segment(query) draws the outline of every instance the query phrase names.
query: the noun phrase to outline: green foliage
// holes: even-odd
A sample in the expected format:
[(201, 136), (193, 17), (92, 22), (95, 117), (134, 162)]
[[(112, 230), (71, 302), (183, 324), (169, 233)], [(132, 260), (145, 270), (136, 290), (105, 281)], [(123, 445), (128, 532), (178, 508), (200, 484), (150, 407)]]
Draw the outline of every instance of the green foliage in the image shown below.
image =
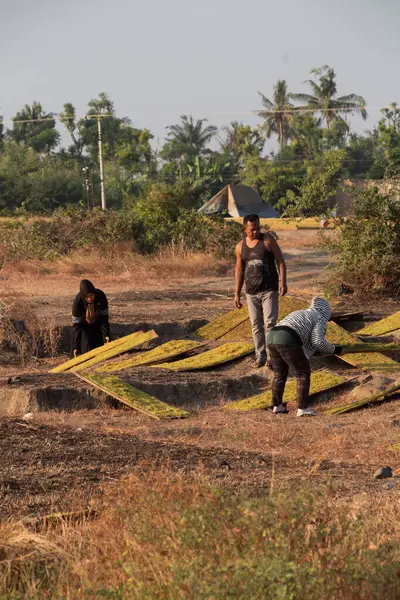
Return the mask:
[(78, 125), (76, 121), (76, 108), (69, 102), (64, 104), (64, 110), (62, 114), (60, 119), (68, 131), (74, 144), (69, 149), (72, 155), (76, 155), (79, 158), (82, 154), (84, 143), (83, 137), (79, 136), (78, 129)]
[(381, 164), (384, 170), (384, 178), (398, 177), (400, 174), (400, 109), (396, 103), (392, 103), (391, 108), (382, 110), (384, 118), (380, 120), (377, 128), (378, 134), (378, 143), (382, 149)]
[(246, 160), (251, 157), (259, 157), (264, 147), (265, 142), (259, 130), (244, 125), (236, 121), (231, 123), (229, 127), (224, 128), (226, 138), (220, 141), (221, 148), (225, 156), (228, 157), (234, 168), (237, 171), (244, 168)]
[(291, 151), (287, 146), (280, 155), (281, 159), (271, 160), (259, 157), (250, 157), (245, 162), (245, 166), (241, 174), (243, 183), (256, 188), (263, 199), (274, 206), (278, 205), (281, 198), (285, 196), (288, 190), (295, 190), (301, 185), (305, 171), (301, 163), (299, 164), (283, 157), (290, 155)]
[(1, 114), (0, 117), (0, 153), (2, 149), (4, 141), (4, 129), (3, 118)]
[(302, 108), (309, 108), (320, 113), (325, 120), (328, 129), (330, 129), (332, 123), (337, 120), (342, 120), (342, 115), (351, 114), (360, 114), (364, 120), (367, 118), (367, 113), (365, 108), (366, 102), (364, 98), (353, 93), (345, 96), (337, 97), (336, 72), (330, 67), (326, 65), (320, 68), (315, 68), (310, 71), (316, 78), (318, 83), (312, 80), (305, 81), (311, 89), (312, 94), (297, 93), (288, 95), (293, 100), (304, 103)]
[(359, 193), (354, 197), (353, 202), (354, 217), (340, 222), (335, 237), (325, 239), (325, 245), (335, 258), (332, 282), (345, 282), (353, 288), (369, 294), (385, 292), (397, 296), (400, 292), (400, 205), (397, 199), (379, 194), (377, 188), (371, 188)]
[(258, 116), (265, 119), (261, 129), (268, 140), (275, 133), (278, 137), (281, 149), (288, 142), (290, 122), (292, 118), (294, 106), (290, 101), (290, 95), (287, 90), (287, 84), (285, 80), (280, 80), (274, 85), (273, 99), (272, 101), (259, 92), (262, 102), (264, 108), (260, 111), (257, 111)]
[(291, 149), (293, 150), (293, 157), (296, 158), (311, 160), (318, 153), (322, 150), (323, 131), (321, 127), (321, 119), (318, 119), (309, 113), (295, 113), (290, 124)]
[(215, 135), (217, 131), (217, 127), (208, 125), (204, 127), (203, 124), (207, 122), (206, 118), (195, 121), (191, 115), (182, 115), (180, 124), (168, 126), (167, 142), (164, 146), (161, 154), (164, 159), (169, 160), (179, 159), (186, 160), (190, 157), (197, 156), (209, 152), (207, 145)]
[[(51, 118), (53, 115), (44, 112), (40, 103), (34, 102), (32, 106), (26, 105), (21, 111), (17, 113), (13, 119), (14, 123), (13, 128), (9, 133), (11, 139), (28, 147), (39, 153), (45, 152), (48, 153), (58, 145), (60, 136), (55, 127), (55, 121)], [(28, 122), (33, 120), (37, 122)]]
[(54, 259), (86, 246), (94, 246), (105, 251), (111, 251), (114, 243), (131, 239), (132, 222), (130, 213), (121, 213), (94, 211), (88, 212), (82, 209), (73, 209), (56, 215), (50, 219), (29, 221), (13, 220), (0, 223), (0, 252), (3, 262), (11, 260), (26, 259)]
[(285, 209), (285, 216), (298, 217), (305, 217), (316, 216), (326, 214), (328, 201), (335, 195), (337, 184), (343, 172), (344, 163), (346, 156), (345, 150), (330, 150), (323, 154), (320, 161), (316, 161), (307, 165), (307, 172), (305, 180), (301, 186), (298, 194), (292, 191), (288, 191), (284, 200), (281, 204)]
[[(138, 129), (132, 126), (130, 119), (117, 117), (113, 102), (105, 93), (101, 93), (97, 99), (90, 100), (88, 104), (87, 118), (81, 119), (77, 125), (79, 136), (79, 143), (85, 147), (93, 163), (98, 164), (98, 129), (97, 116), (102, 115), (101, 123), (103, 142), (103, 153), (104, 159), (124, 170), (129, 169), (131, 175), (147, 173), (154, 168), (154, 158), (150, 143), (153, 138), (152, 134), (147, 130)], [(67, 108), (73, 117), (75, 113), (68, 104), (64, 106), (64, 114), (68, 113)], [(73, 139), (71, 131), (72, 126), (70, 123), (69, 130)], [(65, 119), (65, 124), (68, 128), (67, 121)]]
[(385, 171), (378, 146), (378, 132), (376, 131), (371, 134), (363, 136), (353, 133), (350, 134), (347, 147), (347, 161), (346, 165), (350, 177), (362, 179), (365, 178), (378, 179), (382, 179)]
[(51, 259), (68, 254), (80, 248), (92, 246), (111, 253), (115, 243), (121, 241), (133, 241), (136, 250), (145, 253), (155, 252), (168, 245), (174, 245), (186, 250), (208, 252), (222, 258), (231, 257), (234, 246), (241, 239), (242, 231), (241, 226), (234, 222), (226, 222), (221, 218), (211, 219), (188, 207), (191, 203), (191, 188), (185, 184), (153, 184), (139, 200), (126, 202), (124, 209), (117, 212), (111, 210), (106, 213), (99, 210), (88, 211), (81, 208), (73, 208), (56, 213), (53, 217), (39, 220), (12, 220), (0, 222), (0, 257), (2, 262), (18, 259)]
[[(104, 92), (89, 101), (85, 118), (78, 119), (75, 107), (70, 101), (65, 103), (60, 118), (72, 139), (68, 149), (58, 147), (60, 139), (52, 113), (46, 113), (38, 101), (26, 106), (15, 116), (12, 129), (5, 132), (0, 116), (0, 214), (19, 212), (48, 213), (58, 208), (86, 204), (88, 195), (98, 205), (100, 201), (98, 153), (98, 117), (101, 116), (106, 194), (109, 208), (120, 209), (132, 198), (145, 198), (154, 183), (186, 186), (190, 200), (183, 208), (188, 209), (197, 208), (226, 184), (240, 181), (253, 187), (271, 204), (288, 209), (289, 216), (325, 213), (325, 202), (334, 191), (335, 184), (340, 176), (355, 178), (396, 178), (400, 173), (400, 110), (394, 102), (390, 108), (382, 110), (383, 118), (372, 132), (361, 136), (351, 131), (345, 115), (358, 114), (366, 118), (365, 99), (357, 95), (338, 96), (335, 69), (324, 66), (310, 71), (316, 79), (307, 81), (311, 94), (289, 94), (285, 80), (276, 82), (271, 100), (260, 93), (263, 107), (257, 114), (263, 119), (263, 125), (257, 128), (234, 121), (226, 128), (218, 151), (209, 149), (210, 143), (217, 134), (217, 128), (203, 119), (195, 119), (190, 115), (183, 115), (179, 123), (167, 127), (166, 141), (160, 153), (152, 149), (153, 134), (148, 130), (134, 127), (128, 118), (118, 116), (112, 99)], [(267, 159), (262, 157), (265, 136), (278, 135), (280, 148)], [(144, 247), (160, 246), (158, 242), (154, 243), (142, 238)], [(168, 239), (175, 239), (161, 223), (160, 230), (166, 233)], [(89, 169), (89, 176), (85, 179), (82, 169)]]
[(0, 155), (0, 212), (6, 213), (15, 211), (38, 212), (47, 212), (71, 204), (77, 204), (82, 201), (83, 191), (82, 185), (83, 181), (81, 173), (74, 164), (57, 156), (47, 156), (42, 158), (32, 149), (20, 144), (11, 141), (4, 145), (3, 151)]
[(222, 219), (211, 219), (199, 214), (189, 206), (192, 206), (191, 188), (187, 183), (181, 182), (173, 185), (161, 184), (153, 184), (148, 191), (133, 207), (134, 223), (134, 237), (138, 250), (142, 252), (154, 252), (166, 245), (177, 245), (189, 250), (204, 251), (212, 252), (221, 257), (230, 256), (235, 243), (241, 239), (242, 231), (240, 226), (236, 223), (226, 222)]

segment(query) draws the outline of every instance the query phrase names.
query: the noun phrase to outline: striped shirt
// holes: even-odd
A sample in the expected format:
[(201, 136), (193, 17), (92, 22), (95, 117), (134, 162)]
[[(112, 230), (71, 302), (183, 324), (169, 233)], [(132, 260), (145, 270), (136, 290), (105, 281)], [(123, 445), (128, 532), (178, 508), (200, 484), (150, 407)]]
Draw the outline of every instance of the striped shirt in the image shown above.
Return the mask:
[(303, 344), (303, 350), (308, 359), (317, 352), (325, 354), (333, 354), (335, 350), (335, 345), (327, 341), (325, 337), (327, 324), (331, 316), (331, 308), (326, 300), (319, 298), (314, 298), (309, 309), (296, 311), (291, 313), (277, 324), (279, 326), (285, 326), (294, 330), (300, 338)]

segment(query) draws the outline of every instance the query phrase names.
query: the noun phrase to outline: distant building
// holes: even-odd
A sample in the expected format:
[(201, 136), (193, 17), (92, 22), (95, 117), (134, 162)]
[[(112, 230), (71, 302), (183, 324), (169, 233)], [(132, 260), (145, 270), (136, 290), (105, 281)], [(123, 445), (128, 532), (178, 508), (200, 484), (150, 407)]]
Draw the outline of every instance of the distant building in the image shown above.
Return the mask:
[(337, 187), (335, 196), (332, 197), (328, 203), (328, 207), (333, 210), (336, 206), (337, 212), (337, 216), (341, 217), (350, 216), (354, 213), (352, 206), (354, 199), (354, 192), (361, 191), (376, 186), (381, 194), (393, 195), (400, 199), (400, 181), (392, 179), (373, 180), (371, 179), (355, 179), (353, 180), (345, 180), (340, 182)]
[(252, 188), (242, 184), (228, 185), (225, 187), (199, 209), (198, 212), (209, 216), (219, 214), (234, 217), (243, 217), (249, 214), (257, 214), (261, 218), (279, 218), (280, 214), (269, 203), (265, 202), (257, 192)]

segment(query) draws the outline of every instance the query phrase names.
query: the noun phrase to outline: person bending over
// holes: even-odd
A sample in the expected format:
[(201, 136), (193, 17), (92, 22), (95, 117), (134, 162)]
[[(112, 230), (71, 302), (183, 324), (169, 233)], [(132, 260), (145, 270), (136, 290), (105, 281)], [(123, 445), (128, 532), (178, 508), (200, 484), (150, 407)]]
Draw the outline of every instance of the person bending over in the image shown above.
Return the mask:
[(103, 291), (95, 288), (93, 284), (88, 280), (82, 280), (80, 283), (80, 290), (73, 301), (72, 312), (73, 334), (73, 355), (83, 354), (110, 341), (110, 333), (108, 303), (107, 298)]
[(308, 407), (309, 403), (310, 376), (311, 372), (309, 358), (317, 352), (325, 354), (341, 354), (342, 346), (332, 344), (326, 340), (325, 336), (327, 324), (331, 317), (331, 308), (328, 302), (322, 298), (314, 297), (309, 308), (293, 312), (279, 322), (267, 335), (267, 344), (270, 362), (273, 373), (272, 392), (273, 410), (274, 414), (287, 413), (288, 409), (283, 401), (283, 396), (290, 367), (297, 379), (297, 416), (316, 416), (315, 412)]

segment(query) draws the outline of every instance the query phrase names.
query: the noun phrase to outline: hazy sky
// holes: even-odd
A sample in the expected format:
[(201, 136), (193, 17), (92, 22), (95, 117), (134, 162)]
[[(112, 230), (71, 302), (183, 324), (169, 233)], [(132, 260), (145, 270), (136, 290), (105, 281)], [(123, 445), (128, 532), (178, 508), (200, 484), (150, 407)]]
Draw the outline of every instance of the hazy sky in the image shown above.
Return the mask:
[(130, 117), (135, 126), (148, 128), (162, 141), (166, 125), (177, 122), (180, 114), (189, 113), (198, 118), (207, 117), (211, 123), (221, 127), (234, 119), (256, 125), (260, 121), (249, 113), (260, 106), (257, 89), (271, 98), (273, 85), (279, 78), (286, 79), (291, 91), (307, 91), (303, 83), (312, 67), (328, 64), (338, 72), (338, 94), (357, 93), (367, 98), (369, 118), (365, 124), (358, 118), (352, 121), (358, 131), (371, 128), (380, 116), (379, 108), (400, 99), (399, 61), (400, 55), (400, 37), (398, 33), (400, 6), (398, 0), (156, 0), (61, 0), (0, 0), (0, 112), (7, 122), (26, 103), (39, 100), (46, 111), (61, 112), (64, 101), (75, 104), (79, 116), (83, 116), (89, 99), (104, 91), (114, 100), (118, 115)]

